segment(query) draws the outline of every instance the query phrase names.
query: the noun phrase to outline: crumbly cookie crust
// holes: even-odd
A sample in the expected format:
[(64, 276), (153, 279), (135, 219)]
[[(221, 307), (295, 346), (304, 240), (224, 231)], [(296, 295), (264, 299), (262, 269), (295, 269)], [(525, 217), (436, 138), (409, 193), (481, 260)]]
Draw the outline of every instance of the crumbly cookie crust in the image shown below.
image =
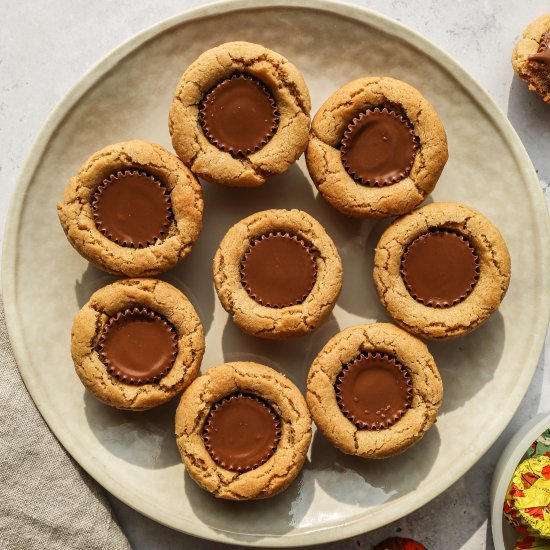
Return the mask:
[[(59, 219), (69, 242), (82, 256), (99, 268), (109, 273), (133, 277), (154, 275), (173, 268), (189, 254), (201, 231), (203, 206), (201, 187), (195, 177), (177, 157), (159, 145), (139, 140), (134, 140), (110, 145), (92, 155), (80, 168), (77, 174), (70, 181), (64, 193), (63, 201), (57, 205)], [(111, 175), (124, 170), (138, 170), (148, 173), (163, 183), (170, 195), (172, 216), (164, 236), (154, 244), (143, 248), (133, 248), (119, 245), (108, 238), (97, 228), (94, 220), (92, 202), (98, 186)]]
[[(73, 323), (71, 341), (71, 352), (76, 372), (85, 387), (104, 403), (120, 409), (143, 410), (155, 407), (171, 399), (189, 384), (198, 374), (204, 352), (204, 332), (199, 318), (190, 302), (180, 291), (168, 283), (155, 279), (125, 279), (106, 286), (95, 292), (76, 316)], [(160, 315), (170, 322), (177, 331), (178, 349), (175, 360), (167, 374), (156, 383), (133, 385), (122, 382), (109, 373), (99, 354), (99, 341), (105, 325), (119, 312), (135, 307), (144, 307)]]
[[(238, 222), (225, 235), (214, 257), (213, 272), (216, 291), (223, 307), (233, 318), (234, 322), (246, 333), (269, 339), (283, 339), (308, 333), (318, 327), (331, 312), (340, 293), (342, 282), (342, 267), (339, 255), (333, 242), (319, 223), (307, 213), (299, 210), (279, 210), (273, 209), (256, 213)], [(241, 281), (241, 262), (252, 241), (262, 235), (278, 231), (294, 235), (301, 239), (315, 251), (317, 272), (315, 283), (312, 290), (302, 303), (284, 308), (275, 308), (263, 306), (250, 297)]]
[[(222, 44), (203, 53), (185, 71), (175, 91), (169, 117), (169, 128), (174, 149), (185, 164), (198, 176), (214, 183), (240, 187), (254, 187), (262, 184), (271, 176), (284, 172), (305, 150), (308, 140), (311, 103), (308, 89), (302, 75), (294, 65), (281, 55), (257, 44), (239, 41)], [(218, 148), (209, 141), (201, 126), (199, 114), (200, 104), (204, 97), (214, 86), (235, 73), (244, 73), (256, 78), (267, 87), (275, 100), (279, 118), (277, 130), (264, 147), (246, 156), (235, 156)]]
[[(347, 216), (362, 218), (380, 218), (409, 212), (429, 195), (437, 183), (448, 157), (446, 134), (442, 123), (434, 108), (416, 89), (402, 81), (387, 77), (369, 77), (355, 80), (343, 86), (327, 99), (313, 119), (306, 157), (307, 166), (311, 177), (326, 201)], [(348, 125), (364, 111), (384, 105), (413, 124), (418, 144), (413, 164), (408, 176), (393, 184), (380, 187), (372, 187), (358, 183), (347, 172), (341, 157), (340, 144)]]
[[(390, 323), (377, 323), (354, 326), (335, 335), (323, 348), (314, 360), (309, 372), (307, 382), (307, 403), (316, 426), (331, 443), (345, 453), (368, 458), (383, 458), (403, 452), (422, 437), (435, 421), (443, 396), (442, 382), (434, 360), (425, 345), (418, 339)], [(344, 415), (337, 402), (335, 388), (336, 380), (344, 365), (350, 362), (361, 352), (381, 352), (396, 358), (410, 373), (412, 382), (412, 398), (411, 405), (400, 419), (388, 428), (377, 430), (360, 429)]]
[[(232, 362), (213, 367), (193, 382), (183, 395), (176, 413), (176, 437), (182, 460), (190, 476), (203, 488), (219, 498), (231, 500), (243, 500), (267, 498), (285, 490), (302, 468), (311, 439), (311, 419), (305, 400), (296, 386), (282, 374), (266, 366), (250, 362)], [(276, 450), (267, 461), (254, 469), (243, 472), (230, 471), (217, 464), (206, 448), (203, 437), (204, 424), (213, 404), (227, 396), (239, 392), (258, 396), (270, 405), (279, 417), (281, 428), (281, 435)]]
[[(408, 332), (432, 340), (442, 340), (463, 335), (477, 328), (499, 307), (509, 285), (511, 265), (510, 257), (505, 241), (496, 227), (479, 212), (468, 206), (457, 203), (441, 203), (429, 204), (395, 220), (382, 235), (375, 250), (373, 277), (375, 286), (381, 301), (392, 317)], [(460, 302), (445, 308), (433, 308), (416, 301), (407, 290), (400, 271), (402, 257), (408, 245), (418, 237), (434, 229), (448, 229), (465, 237), (475, 249), (479, 263), (479, 278), (468, 296)]]

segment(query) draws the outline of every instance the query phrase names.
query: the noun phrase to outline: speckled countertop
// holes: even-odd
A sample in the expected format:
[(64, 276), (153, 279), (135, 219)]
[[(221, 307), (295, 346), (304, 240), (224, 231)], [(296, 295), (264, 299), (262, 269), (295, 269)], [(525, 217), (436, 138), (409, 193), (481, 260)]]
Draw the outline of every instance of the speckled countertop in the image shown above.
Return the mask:
[[(2, 4), (2, 29), (0, 39), (0, 241), (11, 194), (20, 168), (33, 141), (49, 112), (84, 72), (106, 53), (139, 31), (165, 18), (205, 3), (201, 1), (159, 0), (153, 3), (145, 0), (93, 1), (52, 0), (41, 3), (4, 0)], [(509, 118), (523, 142), (537, 170), (548, 204), (550, 200), (550, 106), (546, 106), (514, 76), (509, 60), (513, 46), (528, 23), (549, 10), (548, 1), (532, 0), (528, 3), (509, 0), (371, 0), (350, 2), (380, 11), (418, 31), (456, 58), (490, 93)], [(417, 538), (433, 550), (477, 550), (493, 548), (488, 524), (490, 480), (498, 457), (510, 436), (528, 419), (539, 411), (550, 411), (550, 360), (548, 340), (529, 390), (508, 428), (490, 451), (461, 479), (440, 496), (414, 513), (381, 529), (356, 538), (316, 547), (328, 550), (367, 548), (387, 536), (398, 534)], [(199, 540), (173, 531), (145, 518), (111, 497), (112, 505), (135, 550), (157, 550), (173, 548), (214, 549), (223, 545)]]

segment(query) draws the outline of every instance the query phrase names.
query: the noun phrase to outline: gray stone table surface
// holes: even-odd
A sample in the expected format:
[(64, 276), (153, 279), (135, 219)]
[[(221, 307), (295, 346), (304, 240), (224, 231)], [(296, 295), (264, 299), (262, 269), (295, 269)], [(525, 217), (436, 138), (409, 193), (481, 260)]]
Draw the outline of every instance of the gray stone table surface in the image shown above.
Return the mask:
[[(172, 0), (120, 0), (116, 1), (52, 0), (45, 2), (32, 2), (28, 0), (0, 0), (0, 241), (2, 237), (9, 199), (24, 159), (48, 113), (84, 72), (106, 53), (141, 30), (163, 19), (207, 2)], [(539, 175), (548, 205), (550, 201), (550, 106), (546, 106), (513, 75), (510, 63), (511, 50), (527, 23), (550, 10), (547, 0), (520, 1), (512, 0), (358, 0), (352, 3), (377, 10), (409, 26), (433, 41), (460, 62), (490, 93), (509, 118), (523, 141)], [(490, 451), (461, 479), (440, 496), (414, 513), (377, 531), (352, 539), (315, 547), (330, 550), (366, 548), (385, 537), (397, 534), (417, 538), (433, 550), (478, 550), (493, 547), (488, 523), (490, 482), (496, 461), (510, 436), (529, 418), (540, 411), (550, 411), (550, 383), (549, 338), (528, 393), (507, 429)], [(110, 497), (119, 520), (136, 550), (160, 550), (182, 548), (209, 550), (222, 545), (189, 537), (157, 524)]]

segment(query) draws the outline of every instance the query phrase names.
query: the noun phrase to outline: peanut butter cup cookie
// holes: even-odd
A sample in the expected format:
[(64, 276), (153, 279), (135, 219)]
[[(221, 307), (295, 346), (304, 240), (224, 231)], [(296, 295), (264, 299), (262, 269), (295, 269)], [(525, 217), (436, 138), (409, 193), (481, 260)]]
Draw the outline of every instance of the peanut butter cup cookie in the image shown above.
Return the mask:
[(92, 155), (69, 182), (64, 194), (64, 200), (57, 205), (58, 215), (68, 240), (81, 255), (101, 269), (114, 274), (132, 276), (149, 276), (171, 269), (189, 253), (201, 230), (203, 205), (201, 188), (194, 176), (177, 157), (159, 145), (136, 140), (111, 145)]
[(316, 426), (331, 443), (345, 453), (370, 458), (382, 458), (401, 453), (421, 438), (436, 420), (443, 393), (442, 382), (433, 358), (424, 344), (418, 339), (392, 324), (379, 323), (352, 327), (337, 334), (324, 346), (312, 364), (307, 381), (307, 403)]
[(550, 14), (542, 16), (530, 24), (525, 30), (522, 38), (515, 47), (512, 57), (512, 63), (514, 70), (519, 77), (528, 83), (529, 89), (537, 92), (546, 103), (550, 103)]
[(75, 369), (83, 384), (99, 399), (109, 405), (122, 409), (142, 410), (149, 409), (170, 400), (195, 378), (199, 370), (204, 351), (204, 337), (202, 325), (192, 305), (182, 293), (170, 284), (154, 279), (127, 279), (118, 281), (95, 292), (73, 320), (71, 351)]
[(270, 176), (284, 172), (303, 152), (307, 146), (311, 105), (308, 89), (300, 72), (284, 57), (260, 45), (246, 42), (230, 42), (206, 51), (185, 71), (176, 89), (169, 117), (169, 125), (173, 146), (180, 158), (197, 175), (211, 182), (229, 186), (252, 187), (263, 184)]
[(336, 247), (321, 225), (307, 213), (297, 210), (268, 210), (253, 214), (234, 225), (224, 237), (215, 255), (213, 269), (215, 287), (222, 305), (241, 329), (251, 335), (272, 339), (282, 339), (307, 333), (319, 326), (332, 310), (340, 292), (342, 283), (342, 266)]
[(380, 218), (409, 212), (427, 197), (436, 185), (448, 157), (446, 134), (440, 119), (432, 105), (413, 87), (401, 81), (387, 77), (368, 77), (353, 81), (338, 89), (322, 106), (314, 117), (306, 157), (309, 172), (323, 197), (334, 207), (348, 216)]
[(395, 220), (383, 234), (375, 250), (374, 282), (382, 304), (399, 324), (409, 332), (433, 340), (452, 338), (466, 334), (481, 325), (499, 306), (507, 290), (510, 277), (510, 257), (505, 242), (497, 228), (487, 219), (473, 208), (457, 203), (433, 203)]
[(189, 474), (199, 485), (217, 497), (232, 500), (242, 500), (266, 498), (283, 491), (299, 473), (305, 460), (311, 437), (311, 418), (304, 399), (297, 387), (282, 374), (266, 366), (249, 362), (234, 362), (213, 367), (193, 382), (183, 395), (176, 413), (176, 438), (182, 459)]

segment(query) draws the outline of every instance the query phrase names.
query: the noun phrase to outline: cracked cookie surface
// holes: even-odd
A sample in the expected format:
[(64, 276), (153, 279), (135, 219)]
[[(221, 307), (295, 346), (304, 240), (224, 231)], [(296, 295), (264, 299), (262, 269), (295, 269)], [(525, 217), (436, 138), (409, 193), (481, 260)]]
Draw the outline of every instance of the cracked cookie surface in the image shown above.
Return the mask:
[[(324, 199), (335, 208), (347, 216), (363, 218), (379, 218), (402, 214), (410, 211), (424, 200), (431, 192), (437, 183), (448, 157), (446, 134), (442, 123), (433, 106), (413, 87), (401, 81), (387, 77), (369, 77), (355, 80), (343, 86), (327, 99), (313, 119), (306, 155), (306, 160), (309, 173)], [(380, 186), (370, 186), (357, 182), (347, 171), (342, 158), (342, 143), (349, 126), (363, 114), (376, 109), (385, 108), (411, 125), (415, 138), (415, 151), (412, 165), (399, 181)]]
[[(338, 333), (324, 346), (315, 359), (309, 371), (307, 382), (307, 403), (316, 426), (331, 443), (345, 453), (370, 458), (383, 458), (401, 453), (421, 438), (434, 423), (442, 400), (443, 390), (441, 378), (432, 355), (421, 341), (403, 330), (389, 323), (378, 323), (354, 326)], [(386, 428), (376, 429), (359, 428), (342, 411), (337, 400), (336, 384), (343, 367), (353, 361), (361, 353), (377, 353), (386, 354), (394, 359), (409, 372), (412, 388), (410, 405), (399, 419)]]
[[(457, 203), (432, 203), (397, 219), (385, 230), (375, 249), (373, 277), (375, 286), (382, 304), (399, 324), (410, 333), (432, 340), (441, 340), (464, 335), (481, 325), (499, 306), (508, 288), (511, 270), (510, 256), (505, 241), (497, 228), (479, 212), (468, 206)], [(448, 307), (431, 307), (416, 300), (407, 289), (402, 273), (402, 259), (409, 245), (419, 237), (439, 230), (447, 230), (465, 238), (476, 253), (478, 264), (478, 279), (465, 298)]]
[[(155, 279), (125, 279), (106, 286), (95, 292), (76, 316), (73, 323), (71, 341), (71, 352), (76, 372), (85, 387), (104, 403), (121, 409), (142, 410), (153, 408), (171, 399), (191, 383), (198, 373), (204, 352), (204, 332), (199, 318), (189, 300), (177, 289), (168, 283)], [(172, 326), (177, 334), (177, 352), (169, 371), (155, 383), (131, 384), (123, 382), (111, 374), (101, 357), (100, 340), (108, 323), (120, 313), (133, 308), (144, 308), (162, 317)]]
[[(177, 157), (159, 145), (139, 140), (111, 144), (91, 156), (80, 168), (77, 174), (70, 181), (64, 193), (63, 201), (57, 204), (58, 216), (67, 238), (73, 247), (85, 258), (99, 268), (109, 273), (133, 277), (154, 275), (173, 268), (189, 254), (201, 231), (203, 204), (201, 187), (195, 177)], [(101, 185), (112, 176), (129, 170), (142, 172), (160, 181), (169, 197), (170, 207), (170, 216), (161, 236), (152, 244), (139, 248), (124, 246), (113, 241), (98, 228), (94, 216), (94, 196)]]
[[(283, 339), (308, 333), (318, 327), (331, 312), (340, 293), (342, 282), (342, 266), (340, 257), (333, 242), (319, 223), (307, 213), (299, 210), (278, 210), (274, 209), (256, 213), (238, 222), (226, 233), (215, 255), (213, 265), (213, 274), (216, 291), (223, 307), (233, 318), (234, 322), (245, 332), (252, 335), (270, 339)], [(304, 300), (300, 303), (286, 307), (269, 307), (261, 304), (254, 300), (243, 285), (241, 273), (243, 259), (253, 242), (264, 235), (277, 232), (286, 233), (303, 241), (313, 251), (316, 269), (315, 282)]]
[[(240, 187), (254, 187), (263, 184), (267, 178), (285, 171), (305, 150), (308, 140), (311, 104), (308, 90), (303, 77), (296, 67), (281, 55), (260, 45), (246, 42), (229, 42), (204, 52), (189, 66), (182, 76), (175, 91), (169, 117), (169, 128), (174, 148), (180, 158), (196, 175), (214, 183)], [(235, 155), (220, 149), (209, 140), (200, 123), (200, 109), (205, 96), (217, 85), (236, 74), (252, 76), (267, 89), (273, 98), (279, 118), (275, 132), (261, 148), (246, 155)]]
[[(550, 37), (546, 33), (550, 33), (550, 13), (540, 17), (528, 25), (523, 34), (522, 38), (516, 45), (513, 51), (512, 58), (512, 65), (516, 73), (520, 78), (528, 83), (530, 90), (537, 92), (546, 103), (550, 103), (550, 54), (548, 46), (550, 41)], [(537, 54), (542, 47), (548, 53), (546, 63), (534, 61), (531, 58)], [(542, 40), (545, 35), (548, 40)]]
[[(203, 488), (219, 498), (234, 500), (243, 500), (267, 498), (285, 490), (298, 474), (304, 463), (311, 439), (311, 419), (305, 400), (297, 387), (282, 374), (266, 366), (251, 362), (232, 362), (213, 367), (194, 381), (184, 393), (176, 413), (176, 441), (184, 464), (191, 477)], [(266, 461), (255, 468), (242, 472), (226, 469), (214, 461), (205, 444), (204, 427), (213, 405), (236, 392), (258, 397), (270, 406), (277, 416), (280, 424), (280, 437), (275, 451)]]

